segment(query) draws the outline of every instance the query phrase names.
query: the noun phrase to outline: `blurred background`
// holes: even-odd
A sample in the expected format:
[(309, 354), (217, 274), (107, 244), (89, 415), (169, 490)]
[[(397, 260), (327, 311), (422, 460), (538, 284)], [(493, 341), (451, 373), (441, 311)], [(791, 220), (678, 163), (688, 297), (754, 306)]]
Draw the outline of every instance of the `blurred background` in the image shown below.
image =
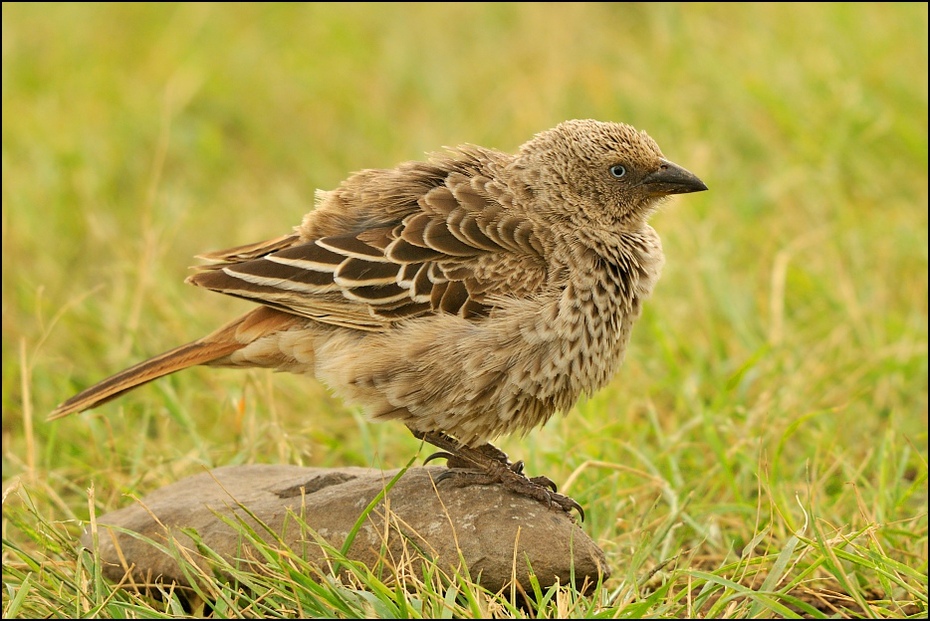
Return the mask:
[[(673, 199), (652, 219), (668, 255), (665, 272), (634, 333), (626, 363), (611, 386), (525, 438), (503, 438), (500, 444), (532, 474), (549, 474), (589, 510), (587, 529), (615, 559), (630, 552), (643, 529), (690, 504), (678, 537), (722, 554), (750, 538), (762, 518), (789, 532), (805, 520), (794, 499), (799, 494), (834, 525), (894, 521), (917, 538), (892, 542), (926, 563), (927, 357), (927, 5), (923, 3), (815, 3), (35, 4), (2, 4), (2, 379), (4, 490), (27, 490), (38, 513), (52, 519), (87, 518), (86, 489), (94, 483), (100, 512), (126, 505), (125, 492), (142, 494), (207, 467), (253, 462), (400, 467), (419, 447), (401, 425), (371, 425), (312, 380), (257, 371), (194, 369), (144, 387), (94, 411), (50, 424), (46, 412), (73, 393), (148, 356), (201, 336), (250, 306), (182, 283), (196, 254), (286, 234), (312, 206), (315, 189), (332, 189), (352, 171), (388, 166), (466, 141), (511, 152), (535, 133), (572, 117), (622, 121), (649, 132), (670, 159), (701, 176), (711, 191)], [(759, 511), (762, 495), (778, 509)]]

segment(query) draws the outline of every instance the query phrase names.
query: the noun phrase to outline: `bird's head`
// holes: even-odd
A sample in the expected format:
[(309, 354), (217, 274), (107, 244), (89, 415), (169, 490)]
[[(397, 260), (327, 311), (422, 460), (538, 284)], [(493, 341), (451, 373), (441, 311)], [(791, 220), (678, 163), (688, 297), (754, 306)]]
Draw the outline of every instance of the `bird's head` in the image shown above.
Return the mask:
[(541, 193), (544, 203), (555, 211), (549, 215), (594, 225), (612, 226), (641, 223), (654, 211), (662, 199), (670, 195), (708, 190), (706, 186), (697, 176), (665, 158), (655, 141), (645, 133), (625, 124), (590, 120), (570, 120), (537, 135), (521, 147), (513, 164), (529, 190)]

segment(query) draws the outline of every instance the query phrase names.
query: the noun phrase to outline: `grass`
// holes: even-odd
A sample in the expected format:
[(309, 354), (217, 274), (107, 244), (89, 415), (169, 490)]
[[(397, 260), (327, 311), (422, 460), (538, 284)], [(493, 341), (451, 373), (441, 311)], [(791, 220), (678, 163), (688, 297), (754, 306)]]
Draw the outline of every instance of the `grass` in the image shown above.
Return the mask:
[[(925, 617), (927, 613), (927, 4), (561, 4), (49, 5), (4, 3), (2, 146), (3, 618), (245, 616), (438, 617)], [(500, 446), (535, 474), (546, 473), (586, 508), (585, 530), (606, 551), (614, 575), (589, 596), (565, 586), (537, 589), (529, 609), (511, 592), (487, 593), (468, 575), (441, 575), (441, 569), (386, 580), (350, 563), (352, 575), (336, 580), (290, 551), (257, 543), (270, 563), (262, 575), (238, 574), (239, 585), (204, 579), (199, 605), (168, 589), (157, 598), (104, 581), (91, 553), (74, 548), (85, 524), (155, 489), (206, 468), (242, 463), (398, 467), (415, 455), (419, 444), (400, 426), (369, 424), (310, 379), (268, 373), (194, 369), (152, 384), (87, 414), (48, 424), (44, 414), (75, 391), (152, 354), (201, 335), (249, 307), (182, 284), (195, 253), (285, 234), (310, 207), (315, 188), (330, 189), (354, 169), (391, 166), (446, 145), (470, 142), (508, 150), (566, 118), (622, 120), (650, 132), (670, 158), (700, 175), (712, 191), (674, 200), (652, 219), (667, 252), (666, 271), (634, 332), (626, 363), (610, 386), (525, 438), (501, 438)]]

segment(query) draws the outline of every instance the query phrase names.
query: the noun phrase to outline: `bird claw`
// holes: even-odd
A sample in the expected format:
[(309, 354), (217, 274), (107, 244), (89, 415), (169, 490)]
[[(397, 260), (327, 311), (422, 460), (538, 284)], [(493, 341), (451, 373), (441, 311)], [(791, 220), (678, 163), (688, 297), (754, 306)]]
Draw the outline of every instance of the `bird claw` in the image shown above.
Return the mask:
[(541, 475), (528, 479), (532, 482), (538, 485), (549, 488), (553, 493), (558, 492), (558, 488), (555, 482), (543, 475)]
[(477, 467), (475, 463), (468, 459), (447, 451), (439, 451), (429, 455), (424, 461), (424, 465), (435, 459), (447, 459), (447, 467), (451, 469), (464, 469), (462, 470), (472, 469)]
[(552, 492), (549, 498), (550, 506), (557, 506), (567, 513), (571, 514), (572, 510), (577, 510), (581, 521), (585, 521), (585, 513), (580, 504), (570, 497)]
[(424, 459), (424, 465), (435, 459), (444, 459), (448, 460), (454, 458), (454, 455), (448, 452), (442, 451), (437, 452), (433, 453)]

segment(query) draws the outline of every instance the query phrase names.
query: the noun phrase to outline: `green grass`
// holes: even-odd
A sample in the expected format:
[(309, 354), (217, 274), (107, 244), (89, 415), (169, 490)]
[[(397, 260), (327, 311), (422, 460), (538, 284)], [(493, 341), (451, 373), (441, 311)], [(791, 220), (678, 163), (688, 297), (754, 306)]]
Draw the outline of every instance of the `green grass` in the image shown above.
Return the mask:
[[(2, 149), (3, 613), (4, 618), (217, 616), (468, 617), (925, 617), (927, 613), (927, 349), (928, 317), (927, 4), (563, 4), (51, 5), (4, 3)], [(585, 530), (606, 551), (614, 575), (589, 597), (565, 587), (538, 590), (535, 607), (521, 609), (513, 592), (486, 593), (471, 578), (430, 572), (388, 580), (356, 567), (345, 580), (330, 579), (289, 551), (267, 546), (268, 572), (240, 577), (240, 588), (206, 580), (200, 603), (186, 609), (177, 592), (154, 598), (104, 582), (92, 555), (73, 546), (88, 521), (202, 468), (241, 463), (401, 467), (420, 447), (402, 426), (368, 424), (311, 379), (260, 372), (193, 369), (140, 389), (91, 413), (48, 424), (44, 415), (73, 392), (143, 358), (204, 334), (249, 306), (182, 284), (196, 253), (283, 235), (310, 209), (316, 188), (331, 189), (352, 170), (389, 166), (462, 141), (508, 150), (564, 119), (587, 117), (628, 122), (651, 133), (669, 158), (699, 174), (711, 191), (675, 199), (652, 219), (667, 252), (666, 271), (634, 332), (626, 363), (610, 386), (526, 438), (503, 438), (499, 445), (534, 474), (546, 473), (586, 508)]]

